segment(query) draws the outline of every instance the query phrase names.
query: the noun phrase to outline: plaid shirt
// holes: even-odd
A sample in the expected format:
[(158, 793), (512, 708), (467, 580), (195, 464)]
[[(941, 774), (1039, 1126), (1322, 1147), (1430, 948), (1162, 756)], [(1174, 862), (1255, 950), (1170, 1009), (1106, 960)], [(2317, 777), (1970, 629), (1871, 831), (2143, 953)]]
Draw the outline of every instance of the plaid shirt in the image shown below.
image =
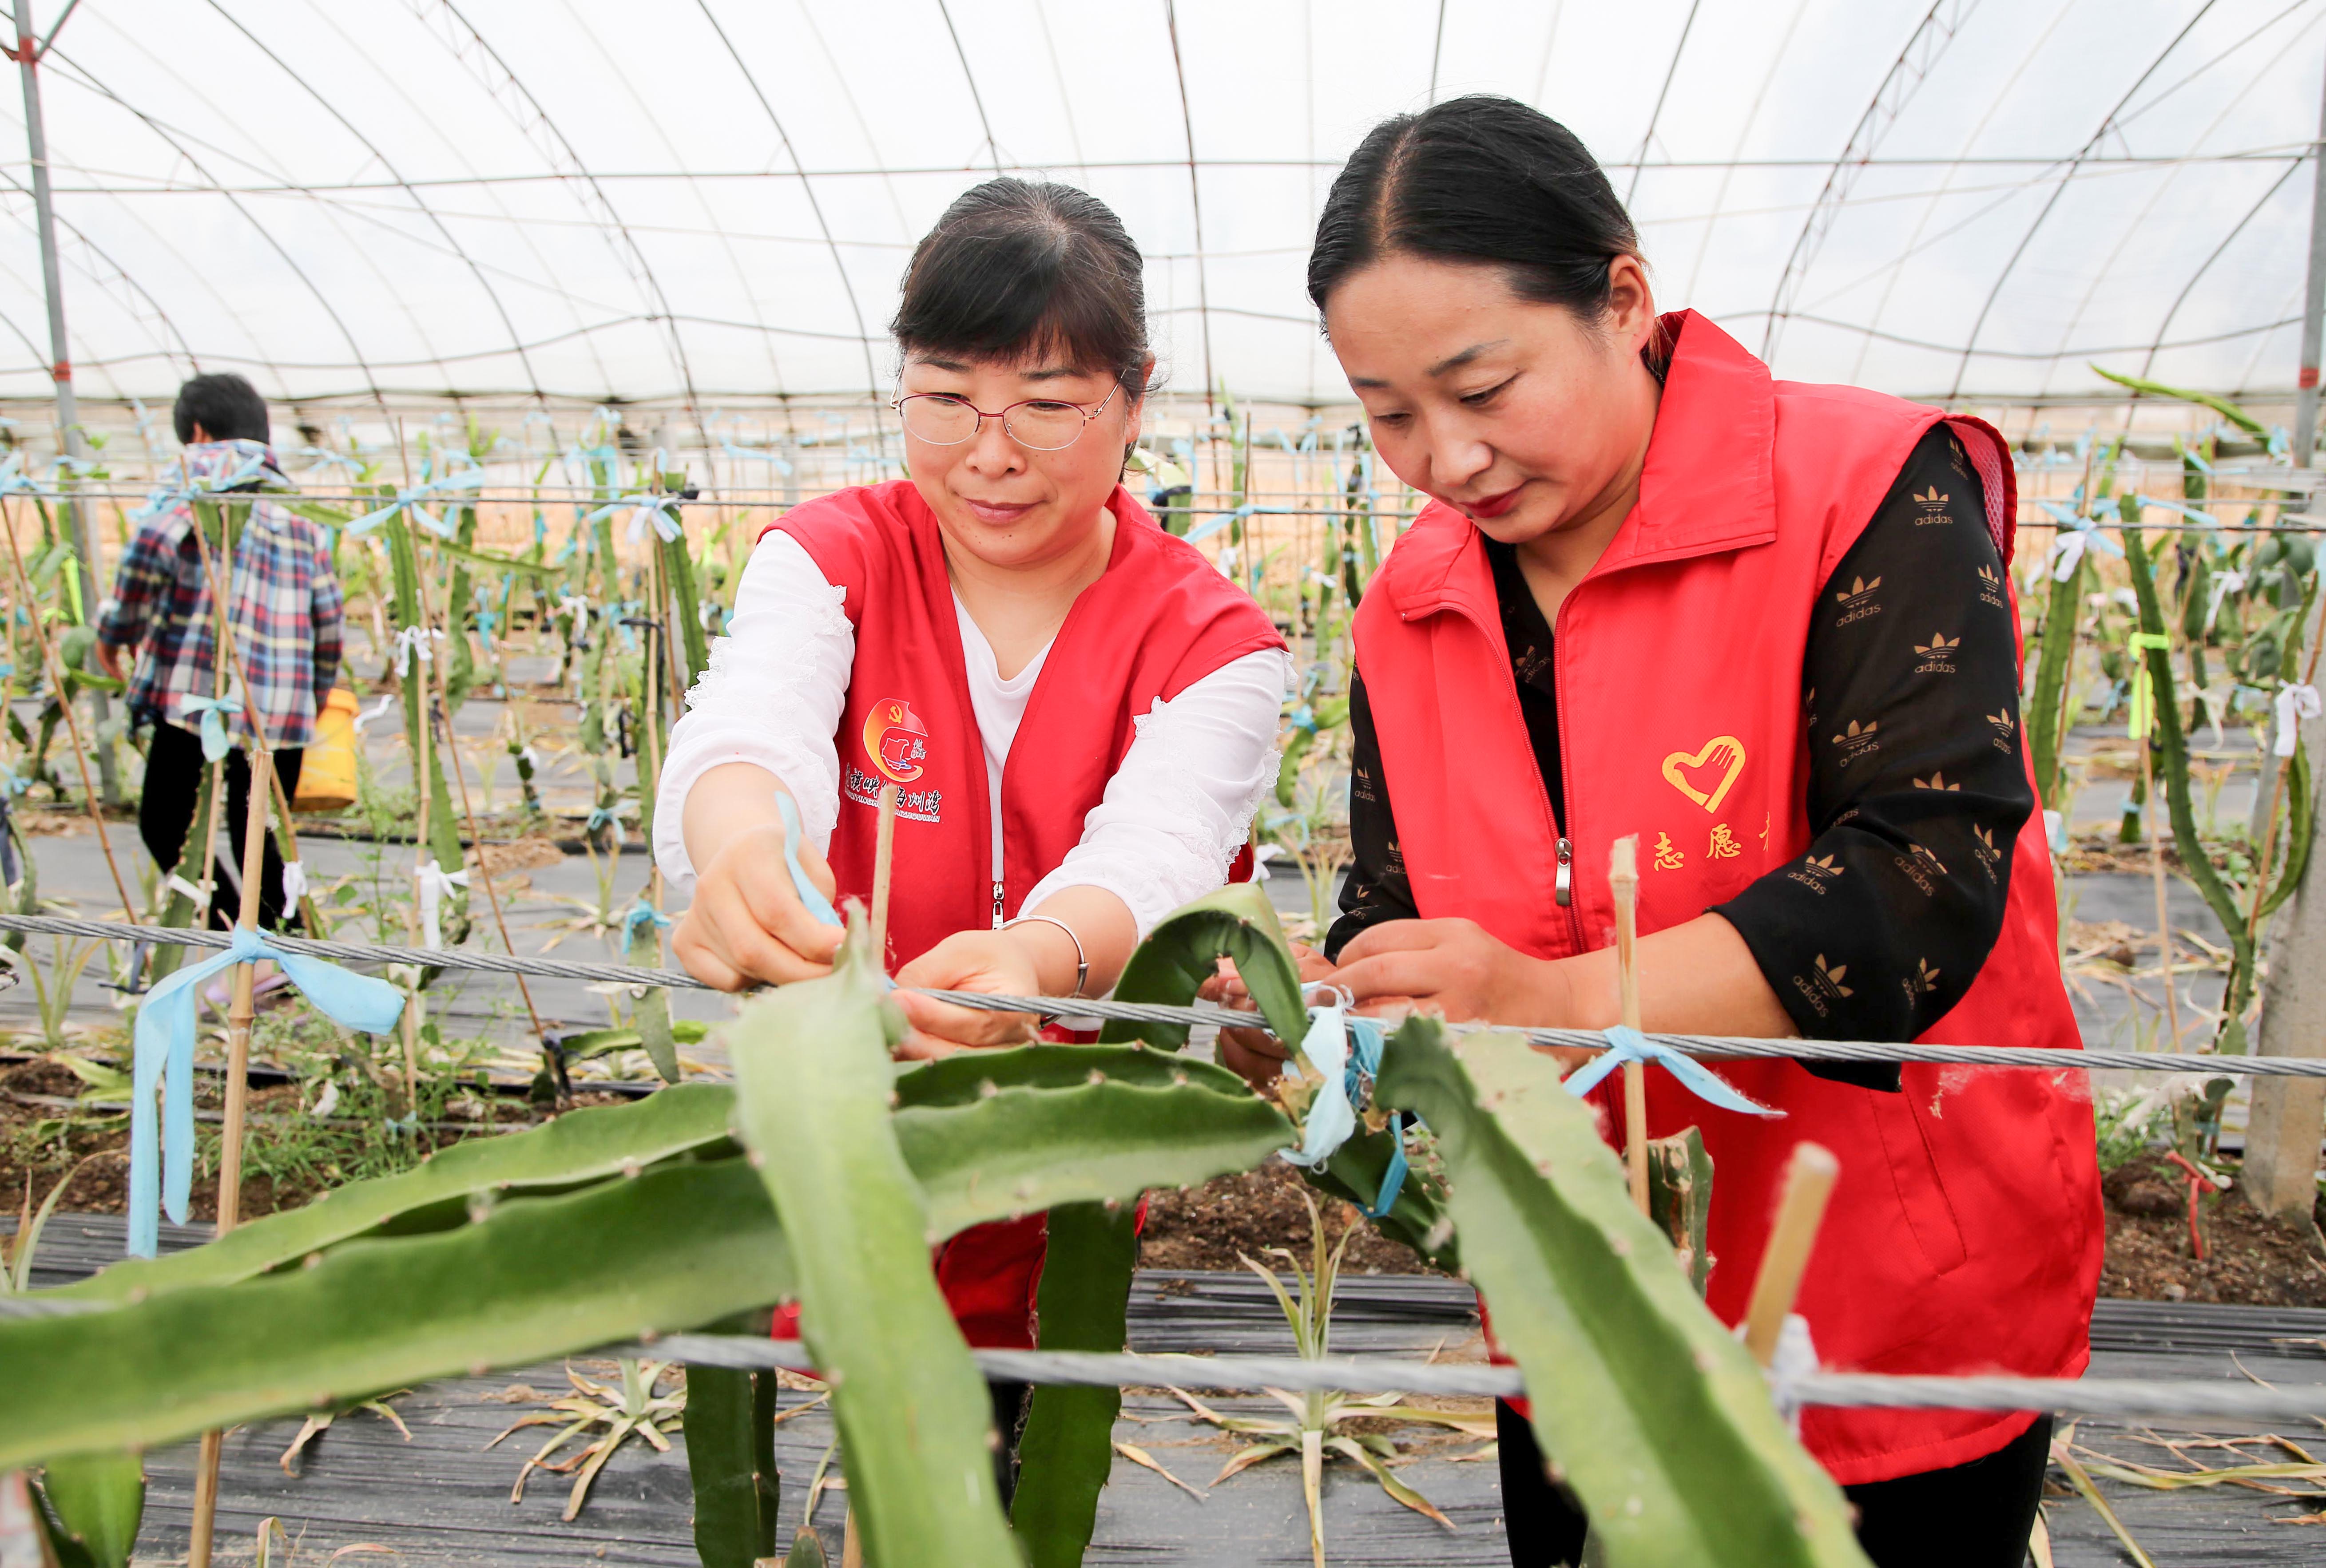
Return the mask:
[[(319, 525), (272, 502), (258, 500), (242, 524), (230, 580), (228, 619), (239, 663), (274, 749), (302, 748), (312, 742), (319, 692), (329, 691), (341, 659), (342, 596), (330, 565), (326, 536)], [(102, 608), (97, 631), (107, 646), (137, 654), (126, 700), (134, 714), (195, 728), (184, 710), (188, 698), (212, 694), (215, 615), (188, 504), (182, 501), (144, 520), (122, 556), (112, 598)], [(274, 456), (261, 442), (232, 441), (191, 445), (160, 478), (164, 488), (225, 480), (257, 456), (274, 471)], [(237, 706), (227, 719), (234, 735), (247, 735), (247, 717)]]

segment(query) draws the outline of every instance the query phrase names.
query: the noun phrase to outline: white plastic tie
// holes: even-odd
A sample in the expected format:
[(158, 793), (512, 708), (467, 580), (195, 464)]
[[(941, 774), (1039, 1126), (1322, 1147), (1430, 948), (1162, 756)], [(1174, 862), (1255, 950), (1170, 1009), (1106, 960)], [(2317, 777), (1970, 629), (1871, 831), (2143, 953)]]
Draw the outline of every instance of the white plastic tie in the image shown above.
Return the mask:
[(168, 878), (167, 885), (170, 891), (186, 897), (191, 901), (195, 909), (199, 911), (206, 907), (209, 902), (209, 892), (173, 872)]
[(287, 909), (297, 905), (309, 890), (309, 883), (302, 861), (293, 860), (284, 863), (282, 883), (284, 906)]
[(451, 895), (456, 888), (466, 888), (470, 876), (466, 869), (447, 874), (434, 858), (431, 858), (416, 868), (414, 874), (425, 947), (432, 949), (442, 947), (440, 918), (442, 899)]
[[(1805, 1403), (1804, 1380), (1817, 1376), (1821, 1370), (1808, 1322), (1798, 1313), (1788, 1313), (1782, 1322), (1772, 1362), (1763, 1371), (1775, 1408), (1795, 1435), (1799, 1435), (1801, 1411)], [(1741, 1340), (1744, 1327), (1740, 1323), (1735, 1331)]]
[(2294, 754), (2300, 719), (2320, 718), (2321, 711), (2321, 694), (2316, 685), (2283, 683), (2275, 700), (2275, 733), (2274, 754), (2277, 758), (2289, 758)]
[(433, 663), (430, 638), (442, 639), (444, 635), (441, 630), (418, 626), (405, 626), (398, 632), (394, 640), (394, 664), (398, 679), (407, 676), (414, 659), (423, 664)]

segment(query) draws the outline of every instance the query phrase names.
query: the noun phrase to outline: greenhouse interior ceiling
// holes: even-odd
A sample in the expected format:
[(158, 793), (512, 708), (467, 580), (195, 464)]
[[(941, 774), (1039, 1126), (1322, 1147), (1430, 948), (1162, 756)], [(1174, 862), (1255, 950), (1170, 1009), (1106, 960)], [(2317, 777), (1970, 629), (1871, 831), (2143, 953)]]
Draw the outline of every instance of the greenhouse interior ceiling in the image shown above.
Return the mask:
[[(996, 172), (1072, 181), (1112, 204), (1141, 246), (1168, 385), (1300, 404), (1346, 398), (1302, 288), (1316, 209), (1343, 157), (1378, 118), (1462, 93), (1512, 95), (1567, 122), (1604, 162), (1635, 215), (1662, 305), (1702, 310), (1788, 376), (1938, 398), (2023, 401), (2116, 394), (2092, 366), (2238, 394), (2283, 394), (2294, 380), (2326, 45), (2322, 0), (1644, 0), (1630, 5), (1158, 0), (1087, 6), (1037, 0), (764, 1), (459, 0), (76, 1), (48, 0), (30, 20), (56, 41), (41, 63), (72, 361), (83, 397), (160, 400), (196, 368), (239, 370), (282, 400), (468, 395), (644, 400), (889, 395), (888, 320), (911, 244), (961, 190)], [(0, 238), (0, 397), (45, 396), (51, 359), (21, 104), (8, 94), (7, 227)]]

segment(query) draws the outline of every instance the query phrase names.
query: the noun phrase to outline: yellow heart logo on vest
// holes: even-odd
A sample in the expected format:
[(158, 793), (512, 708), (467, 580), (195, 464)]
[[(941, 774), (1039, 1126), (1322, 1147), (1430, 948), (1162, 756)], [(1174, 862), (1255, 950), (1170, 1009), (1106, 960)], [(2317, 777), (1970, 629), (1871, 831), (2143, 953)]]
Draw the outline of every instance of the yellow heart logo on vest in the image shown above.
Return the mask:
[(1663, 758), (1661, 770), (1663, 777), (1690, 800), (1710, 812), (1716, 812), (1744, 768), (1747, 756), (1742, 742), (1733, 736), (1716, 737), (1693, 754), (1677, 750)]

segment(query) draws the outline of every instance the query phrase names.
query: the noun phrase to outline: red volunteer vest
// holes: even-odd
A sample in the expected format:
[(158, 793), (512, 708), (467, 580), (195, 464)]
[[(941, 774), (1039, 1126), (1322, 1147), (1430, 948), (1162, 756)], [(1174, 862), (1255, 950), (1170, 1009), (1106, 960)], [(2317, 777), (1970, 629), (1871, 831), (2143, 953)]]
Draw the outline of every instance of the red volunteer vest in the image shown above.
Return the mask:
[[(1554, 639), (1574, 902), (1553, 901), (1562, 838), (1532, 758), (1480, 535), (1459, 513), (1432, 504), (1398, 543), (1357, 613), (1354, 639), (1419, 914), (1469, 917), (1521, 951), (1551, 959), (1611, 944), (1614, 920), (1605, 872), (1614, 839), (1640, 835), (1642, 932), (1683, 923), (1806, 851), (1808, 759), (1850, 716), (1805, 713), (1801, 670), (1814, 600), (1940, 412), (1855, 388), (1782, 383), (1710, 321), (1686, 311), (1665, 319), (1677, 339), (1635, 507), (1602, 559), (1560, 608)], [(1772, 1122), (1709, 1107), (1660, 1072), (1649, 1073), (1651, 1137), (1698, 1125), (1715, 1164), (1708, 1304), (1726, 1322), (1741, 1318), (1790, 1150), (1810, 1138), (1837, 1153), (1842, 1172), (1798, 1302), (1826, 1366), (1869, 1372), (2075, 1377), (2084, 1369), (2103, 1239), (2089, 1088), (2079, 1073), (1907, 1065), (1900, 1095), (1816, 1079), (1791, 1061), (1717, 1065), (1742, 1091), (1787, 1114)], [(2003, 932), (1969, 991), (1923, 1041), (2074, 1050), (2081, 1044), (2056, 960), (2056, 895), (2039, 812), (2017, 837)], [(1810, 1409), (1802, 1439), (1843, 1485), (1957, 1465), (1996, 1451), (2028, 1426), (2025, 1414)], [(1978, 469), (2005, 571), (1977, 591), (2016, 618), (2009, 581), (2016, 489), (2006, 448), (1984, 422), (1949, 420)], [(1903, 975), (1848, 974), (1852, 984), (1908, 984)]]
[[(1263, 611), (1194, 547), (1168, 533), (1119, 486), (1107, 502), (1116, 525), (1106, 571), (1076, 598), (1045, 660), (1009, 752), (1001, 785), (1001, 877), (995, 882), (991, 797), (982, 743), (972, 708), (955, 605), (936, 520), (909, 480), (841, 491), (804, 505), (769, 526), (794, 536), (843, 598), (856, 641), (850, 686), (836, 737), (842, 794), (828, 858), (842, 897), (871, 898), (879, 789), (899, 785), (887, 956), (891, 971), (956, 932), (999, 924), (1072, 849), (1136, 735), (1136, 720), (1239, 656), (1286, 645)], [(1041, 1216), (964, 1231), (941, 1251), (938, 1276), (971, 1343), (990, 1348), (1031, 1348), (1031, 1307), (1043, 1250)]]

